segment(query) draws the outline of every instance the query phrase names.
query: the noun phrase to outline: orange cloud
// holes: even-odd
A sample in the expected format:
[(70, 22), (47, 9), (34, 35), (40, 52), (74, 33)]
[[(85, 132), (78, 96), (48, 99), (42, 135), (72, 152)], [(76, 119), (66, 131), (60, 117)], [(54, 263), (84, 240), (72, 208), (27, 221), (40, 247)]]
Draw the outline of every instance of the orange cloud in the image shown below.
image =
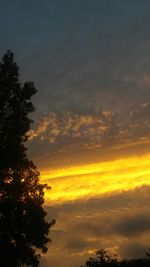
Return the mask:
[(109, 126), (111, 119), (114, 115), (110, 112), (105, 112), (104, 110), (101, 114), (97, 115), (86, 115), (75, 114), (71, 112), (67, 111), (69, 112), (64, 112), (59, 115), (53, 112), (48, 115), (41, 120), (36, 128), (29, 131), (29, 140), (31, 140), (35, 138), (40, 138), (40, 139), (49, 141), (51, 143), (57, 142), (58, 138), (60, 141), (60, 139), (64, 140), (64, 138), (73, 138), (73, 139), (77, 137), (84, 138), (89, 138), (93, 139), (94, 137), (98, 138), (98, 136), (103, 136), (103, 135), (107, 130), (111, 126)]
[(145, 140), (149, 140), (150, 136), (150, 122), (149, 118), (150, 110), (150, 104), (147, 100), (146, 102), (136, 103), (131, 104), (125, 114), (121, 115), (117, 113), (116, 114), (108, 111), (101, 111), (95, 114), (79, 114), (67, 111), (67, 112), (58, 113), (52, 112), (41, 120), (35, 128), (29, 131), (29, 139), (31, 142), (34, 138), (36, 141), (41, 140), (53, 145), (59, 145), (59, 150), (76, 148), (82, 147), (85, 149), (104, 146), (105, 147), (141, 142)]
[(85, 165), (81, 165), (74, 167), (60, 168), (44, 172), (45, 171), (41, 172), (42, 180), (47, 183), (51, 185), (53, 189), (51, 192), (46, 192), (46, 198), (48, 202), (53, 203), (60, 203), (78, 200), (83, 200), (95, 197), (114, 192), (132, 190), (138, 187), (145, 185), (150, 185), (150, 154), (146, 154), (142, 156), (136, 156), (124, 158), (111, 161)]

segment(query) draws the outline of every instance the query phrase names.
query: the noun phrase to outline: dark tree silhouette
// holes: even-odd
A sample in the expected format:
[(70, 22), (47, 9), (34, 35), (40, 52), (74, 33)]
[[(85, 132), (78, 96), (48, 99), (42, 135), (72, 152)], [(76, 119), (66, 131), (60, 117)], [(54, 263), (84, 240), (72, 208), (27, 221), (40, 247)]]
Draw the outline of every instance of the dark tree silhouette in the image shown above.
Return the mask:
[(109, 253), (104, 249), (101, 249), (96, 252), (96, 257), (94, 258), (91, 257), (86, 261), (84, 266), (80, 266), (83, 267), (135, 267), (150, 267), (150, 262), (149, 253), (146, 253), (146, 254), (148, 257), (136, 259), (124, 260), (119, 261), (116, 255)]
[(94, 258), (90, 257), (86, 262), (85, 266), (80, 266), (83, 267), (101, 267), (110, 266), (114, 267), (119, 265), (118, 264), (117, 255), (108, 253), (105, 249), (101, 249), (96, 252), (96, 257)]
[(42, 185), (39, 181), (40, 175), (32, 161), (28, 160), (24, 143), (28, 138), (28, 133), (32, 120), (28, 118), (29, 113), (34, 111), (34, 107), (31, 101), (31, 98), (36, 92), (33, 82), (27, 82), (22, 85), (19, 80), (19, 69), (17, 65), (14, 61), (13, 53), (9, 49), (0, 63), (0, 266), (5, 267), (19, 267), (24, 265), (38, 266), (41, 252), (45, 253), (47, 250), (47, 245), (49, 241), (48, 234), (53, 222), (46, 222), (46, 212), (43, 207), (44, 201), (44, 190), (48, 185)]

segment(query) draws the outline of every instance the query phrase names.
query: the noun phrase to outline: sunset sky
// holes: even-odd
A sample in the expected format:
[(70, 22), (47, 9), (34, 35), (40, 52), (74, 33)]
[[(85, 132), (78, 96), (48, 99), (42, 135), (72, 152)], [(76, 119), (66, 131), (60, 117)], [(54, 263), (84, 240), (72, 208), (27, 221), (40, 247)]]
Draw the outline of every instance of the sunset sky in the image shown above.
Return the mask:
[(56, 224), (50, 232), (51, 241), (48, 252), (42, 259), (40, 267), (80, 267), (88, 257), (93, 256), (97, 249), (104, 248), (118, 254), (120, 258), (142, 257), (150, 245), (150, 115), (150, 0), (55, 0), (28, 0), (24, 1), (16, 0), (0, 1), (0, 30), (1, 34), (0, 49), (1, 56), (10, 48), (15, 54), (15, 59), (20, 67), (20, 75), (22, 81), (30, 80), (35, 82), (38, 93), (33, 99), (36, 110), (32, 116), (34, 123), (30, 131), (30, 137), (27, 145), (29, 158), (34, 161), (41, 173), (41, 182), (46, 182), (53, 188), (45, 193), (45, 206), (48, 212), (48, 219), (56, 218)]

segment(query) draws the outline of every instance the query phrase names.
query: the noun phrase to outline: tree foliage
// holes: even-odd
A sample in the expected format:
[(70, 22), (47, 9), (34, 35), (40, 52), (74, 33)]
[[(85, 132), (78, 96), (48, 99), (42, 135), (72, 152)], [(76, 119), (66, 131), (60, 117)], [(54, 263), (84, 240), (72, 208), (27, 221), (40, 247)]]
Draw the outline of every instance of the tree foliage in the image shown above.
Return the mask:
[(96, 252), (96, 256), (95, 258), (91, 257), (86, 261), (84, 266), (80, 266), (83, 267), (135, 267), (133, 266), (140, 267), (149, 267), (150, 265), (150, 257), (149, 259), (150, 254), (148, 252), (146, 253), (147, 257), (143, 258), (126, 260), (118, 260), (117, 255), (116, 255), (109, 253), (104, 249), (101, 249)]
[(24, 264), (32, 266), (38, 266), (41, 252), (45, 253), (47, 250), (47, 245), (49, 241), (48, 234), (53, 222), (46, 222), (46, 212), (43, 207), (44, 201), (44, 190), (48, 186), (39, 183), (40, 174), (33, 162), (27, 158), (25, 144), (28, 138), (28, 132), (32, 121), (29, 117), (29, 113), (34, 112), (34, 107), (31, 101), (31, 98), (36, 92), (33, 82), (26, 82), (22, 85), (19, 80), (19, 69), (17, 65), (14, 61), (14, 56), (11, 51), (7, 51), (0, 63), (0, 266), (5, 267), (19, 267)]
[(84, 267), (101, 267), (110, 266), (114, 267), (112, 266), (117, 266), (118, 262), (117, 257), (118, 256), (113, 254), (107, 253), (107, 251), (103, 249), (101, 249), (96, 252), (96, 257), (94, 258), (90, 257), (86, 262), (85, 266), (81, 266)]

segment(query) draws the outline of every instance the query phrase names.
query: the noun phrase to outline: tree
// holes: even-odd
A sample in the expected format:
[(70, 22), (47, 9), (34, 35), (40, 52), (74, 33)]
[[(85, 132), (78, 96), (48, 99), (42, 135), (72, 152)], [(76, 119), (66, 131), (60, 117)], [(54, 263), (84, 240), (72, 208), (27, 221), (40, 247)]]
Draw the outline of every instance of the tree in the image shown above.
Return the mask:
[(108, 253), (105, 249), (101, 249), (96, 252), (96, 257), (94, 258), (90, 257), (86, 262), (85, 266), (80, 266), (83, 267), (106, 267), (108, 266), (117, 267), (119, 263), (118, 264), (117, 255)]
[(34, 107), (31, 101), (31, 98), (36, 92), (33, 82), (26, 82), (22, 85), (19, 80), (19, 69), (17, 65), (14, 61), (14, 54), (9, 50), (4, 56), (0, 64), (0, 266), (5, 267), (19, 267), (24, 265), (38, 266), (41, 252), (45, 253), (47, 250), (47, 245), (49, 241), (49, 229), (55, 221), (47, 222), (45, 218), (46, 214), (47, 214), (43, 207), (44, 201), (44, 189), (48, 188), (48, 186), (39, 183), (40, 174), (33, 162), (27, 158), (25, 143), (28, 139), (28, 134), (32, 120), (27, 116), (34, 111)]
[(111, 254), (104, 249), (101, 249), (96, 252), (96, 257), (94, 258), (91, 257), (86, 261), (85, 266), (80, 266), (83, 267), (135, 267), (133, 266), (140, 267), (149, 267), (150, 265), (149, 253), (146, 253), (147, 257), (135, 259), (123, 260), (119, 260), (117, 259), (117, 255), (113, 254)]

